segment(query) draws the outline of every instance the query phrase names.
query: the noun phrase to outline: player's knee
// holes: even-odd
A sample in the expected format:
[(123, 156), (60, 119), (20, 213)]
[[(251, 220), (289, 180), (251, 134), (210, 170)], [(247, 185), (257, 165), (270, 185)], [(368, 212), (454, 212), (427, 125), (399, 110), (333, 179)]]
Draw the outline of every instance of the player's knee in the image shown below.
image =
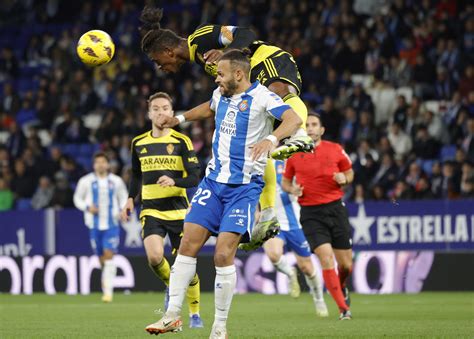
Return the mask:
[(150, 266), (156, 266), (160, 264), (163, 259), (163, 253), (161, 253), (157, 251), (158, 252), (149, 253), (147, 256), (148, 262)]
[(299, 268), (302, 272), (302, 273), (306, 275), (310, 275), (313, 273), (314, 269), (312, 264), (310, 260), (306, 261), (304, 261), (298, 264)]
[(322, 269), (330, 269), (334, 268), (334, 259), (332, 255), (325, 254), (321, 254), (318, 256), (322, 267), (324, 268)]
[(282, 255), (282, 254), (277, 251), (267, 251), (267, 255), (270, 260), (273, 264), (277, 263), (280, 259)]
[(352, 270), (352, 261), (348, 260), (345, 261), (338, 264), (339, 269), (343, 270), (348, 272)]
[(215, 266), (219, 267), (223, 267), (228, 266), (233, 264), (233, 259), (230, 251), (222, 250), (218, 250), (220, 251), (216, 251), (214, 255), (214, 260)]

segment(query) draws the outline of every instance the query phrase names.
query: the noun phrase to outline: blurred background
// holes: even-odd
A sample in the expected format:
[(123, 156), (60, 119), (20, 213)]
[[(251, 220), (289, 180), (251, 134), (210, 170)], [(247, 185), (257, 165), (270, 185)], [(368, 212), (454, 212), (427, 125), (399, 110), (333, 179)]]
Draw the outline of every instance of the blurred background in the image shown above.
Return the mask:
[[(357, 250), (467, 250), (466, 263), (472, 262), (473, 238), (472, 199), (474, 195), (474, 5), (468, 0), (356, 0), (294, 1), (260, 0), (220, 1), (176, 0), (153, 2), (164, 8), (163, 25), (185, 37), (203, 22), (251, 27), (259, 38), (279, 46), (294, 55), (303, 79), (302, 97), (309, 109), (321, 113), (326, 129), (325, 139), (342, 143), (353, 162), (356, 182), (347, 188), (345, 197), (359, 242), (354, 239)], [(214, 88), (213, 80), (196, 65), (186, 65), (178, 75), (159, 73), (141, 51), (138, 30), (140, 12), (146, 2), (113, 0), (79, 1), (39, 0), (4, 1), (0, 9), (0, 211), (11, 211), (0, 222), (6, 231), (3, 243), (3, 254), (10, 255), (5, 244), (20, 242), (19, 227), (32, 227), (34, 232), (37, 243), (30, 254), (89, 254), (87, 234), (79, 212), (73, 210), (72, 196), (77, 180), (91, 169), (93, 152), (103, 150), (110, 156), (112, 171), (128, 182), (130, 174), (130, 142), (132, 137), (149, 129), (146, 98), (155, 91), (165, 91), (173, 97), (175, 111), (185, 110), (208, 100)], [(109, 64), (96, 68), (86, 68), (74, 53), (77, 39), (89, 29), (100, 29), (110, 33), (116, 45), (116, 55)], [(203, 169), (209, 160), (213, 121), (187, 124), (182, 131), (191, 137)], [(405, 225), (395, 220), (397, 233), (379, 222), (381, 217), (395, 218), (400, 215), (411, 216), (415, 221)], [(143, 255), (140, 239), (127, 245), (124, 234), (122, 247)], [(419, 252), (411, 252), (400, 261), (407, 263)], [(360, 220), (371, 223), (364, 231)], [(41, 226), (30, 225), (32, 219), (45, 225)], [(433, 258), (421, 258), (431, 265)], [(428, 229), (414, 228), (417, 223)], [(18, 244), (16, 255), (22, 255)]]

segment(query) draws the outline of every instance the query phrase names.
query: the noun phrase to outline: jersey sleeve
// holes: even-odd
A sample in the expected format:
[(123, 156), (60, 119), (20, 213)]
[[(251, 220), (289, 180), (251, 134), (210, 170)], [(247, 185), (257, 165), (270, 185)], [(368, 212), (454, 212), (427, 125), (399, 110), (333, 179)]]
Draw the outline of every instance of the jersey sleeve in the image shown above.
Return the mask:
[(194, 51), (202, 54), (212, 49), (220, 49), (226, 46), (222, 45), (220, 41), (220, 25), (200, 25), (188, 38), (189, 46), (194, 46)]
[(177, 187), (186, 188), (197, 186), (199, 182), (200, 165), (192, 144), (191, 140), (187, 137), (181, 139), (181, 154), (184, 168), (185, 168), (187, 173), (187, 177), (183, 178), (174, 178), (175, 184)]
[(294, 163), (290, 157), (286, 162), (285, 167), (285, 169), (283, 175), (284, 178), (292, 181), (295, 175), (295, 170)]
[(218, 88), (214, 90), (210, 101), (210, 109), (215, 112), (217, 108), (217, 104), (219, 100), (219, 90)]
[(132, 141), (131, 148), (131, 165), (132, 173), (129, 185), (129, 197), (135, 199), (138, 194), (140, 193), (141, 187), (141, 181), (142, 177), (141, 166), (135, 147), (135, 143), (136, 142)]
[(285, 104), (283, 100), (276, 94), (268, 90), (264, 93), (266, 94), (265, 107), (266, 110), (270, 115), (279, 120), (283, 119), (282, 118), (283, 113), (287, 110), (291, 108), (288, 104)]
[(338, 167), (341, 172), (344, 172), (350, 170), (352, 167), (352, 162), (349, 156), (345, 151), (340, 145), (337, 145), (337, 151), (339, 155), (338, 162)]
[(73, 197), (73, 202), (76, 208), (82, 211), (86, 211), (88, 208), (86, 200), (85, 200), (87, 192), (87, 185), (85, 177), (84, 177), (79, 180), (79, 181), (76, 187)]

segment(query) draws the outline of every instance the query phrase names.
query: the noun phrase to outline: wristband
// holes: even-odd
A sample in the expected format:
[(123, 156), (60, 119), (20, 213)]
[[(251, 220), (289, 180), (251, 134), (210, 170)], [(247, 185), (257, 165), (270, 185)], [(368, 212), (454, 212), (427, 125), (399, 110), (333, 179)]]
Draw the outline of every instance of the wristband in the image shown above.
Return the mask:
[(182, 115), (179, 115), (175, 117), (178, 119), (179, 123), (180, 124), (186, 121), (186, 119), (183, 113)]
[(278, 146), (279, 142), (276, 136), (275, 136), (271, 134), (269, 135), (264, 139), (266, 139), (272, 142), (274, 146)]

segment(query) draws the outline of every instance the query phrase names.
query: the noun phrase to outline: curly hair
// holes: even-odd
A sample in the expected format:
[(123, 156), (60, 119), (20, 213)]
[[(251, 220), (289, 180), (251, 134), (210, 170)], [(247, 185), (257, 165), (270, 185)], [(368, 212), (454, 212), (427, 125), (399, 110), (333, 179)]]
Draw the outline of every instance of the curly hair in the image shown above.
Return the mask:
[(145, 6), (141, 13), (140, 20), (143, 24), (139, 29), (142, 38), (141, 43), (141, 50), (148, 55), (166, 48), (170, 49), (178, 46), (181, 38), (177, 34), (170, 30), (161, 28), (160, 22), (163, 16), (163, 9)]

